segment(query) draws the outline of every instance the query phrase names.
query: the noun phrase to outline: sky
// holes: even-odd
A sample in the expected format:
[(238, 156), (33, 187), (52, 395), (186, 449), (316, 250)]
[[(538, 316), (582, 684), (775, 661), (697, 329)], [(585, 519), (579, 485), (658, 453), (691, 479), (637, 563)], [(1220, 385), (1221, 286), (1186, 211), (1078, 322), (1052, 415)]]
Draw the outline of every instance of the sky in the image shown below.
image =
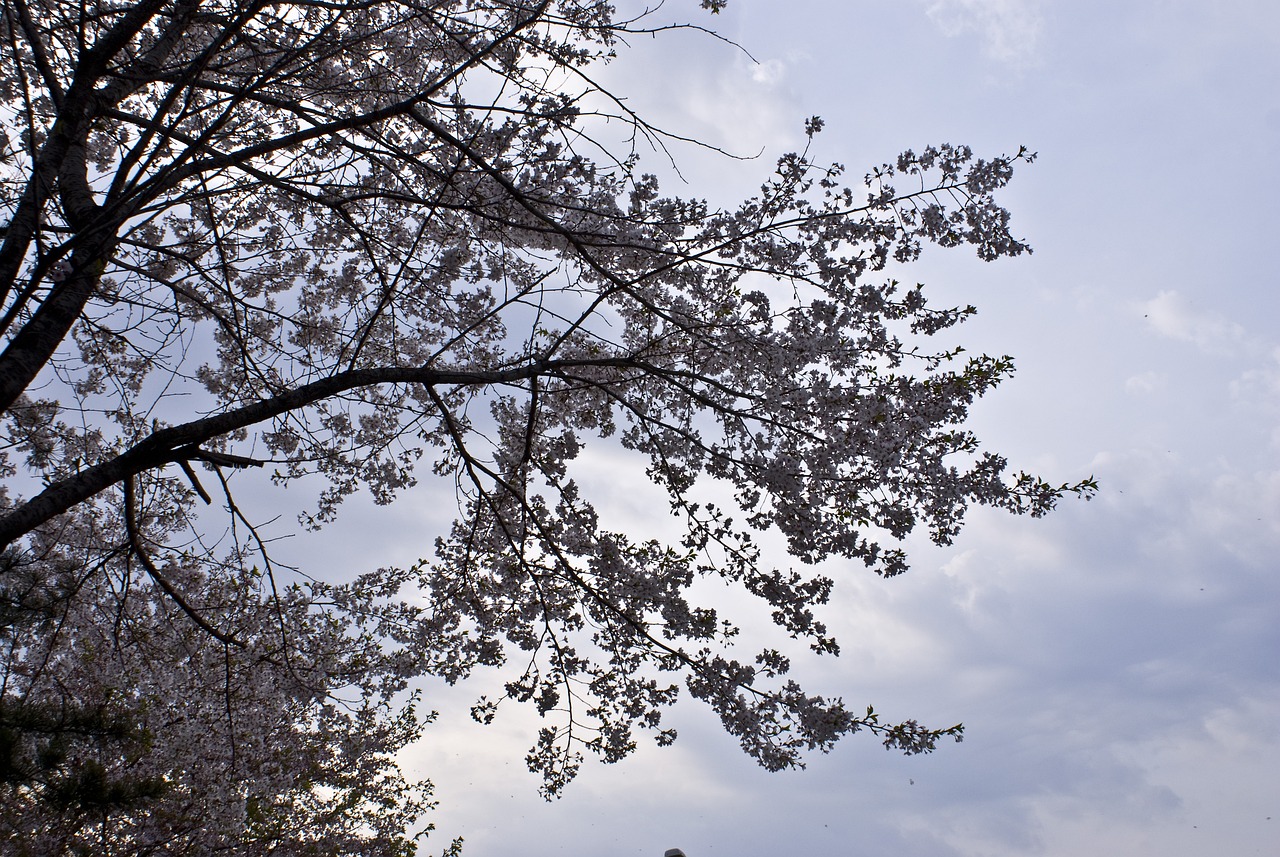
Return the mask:
[[(463, 835), (467, 857), (656, 857), (677, 846), (690, 857), (752, 857), (771, 854), (912, 857), (1276, 855), (1280, 850), (1280, 290), (1276, 205), (1280, 195), (1280, 7), (1269, 0), (734, 0), (715, 18), (689, 0), (670, 0), (662, 13), (713, 26), (743, 50), (690, 32), (636, 40), (602, 75), (637, 111), (666, 128), (757, 159), (737, 162), (686, 147), (673, 150), (688, 186), (673, 191), (727, 201), (751, 195), (777, 155), (802, 145), (805, 117), (824, 117), (814, 157), (846, 163), (852, 175), (929, 143), (966, 143), (982, 154), (1037, 150), (1003, 198), (1034, 255), (987, 265), (959, 251), (931, 251), (905, 272), (943, 303), (976, 304), (980, 313), (955, 336), (968, 350), (1015, 356), (1018, 374), (974, 410), (972, 425), (988, 447), (1057, 483), (1096, 476), (1102, 492), (1038, 520), (977, 511), (951, 548), (911, 542), (912, 572), (892, 581), (833, 564), (838, 590), (824, 617), (843, 643), (843, 655), (798, 664), (801, 679), (854, 705), (872, 703), (889, 719), (966, 724), (965, 742), (909, 759), (857, 735), (800, 771), (770, 774), (755, 766), (704, 707), (685, 700), (670, 715), (681, 736), (671, 749), (647, 745), (619, 765), (588, 764), (560, 801), (543, 803), (522, 760), (538, 723), (507, 711), (489, 728), (471, 723), (466, 708), (497, 677), (480, 677), (455, 690), (427, 687), (424, 702), (441, 716), (404, 758), (409, 772), (434, 780), (440, 800), (426, 854)], [(583, 466), (614, 518), (656, 528), (666, 506), (606, 450), (588, 451)], [(439, 504), (413, 493), (388, 511), (398, 531), (365, 560), (411, 561), (423, 528), (441, 528)], [(343, 550), (341, 527), (314, 548)], [(362, 525), (354, 509), (344, 532)]]

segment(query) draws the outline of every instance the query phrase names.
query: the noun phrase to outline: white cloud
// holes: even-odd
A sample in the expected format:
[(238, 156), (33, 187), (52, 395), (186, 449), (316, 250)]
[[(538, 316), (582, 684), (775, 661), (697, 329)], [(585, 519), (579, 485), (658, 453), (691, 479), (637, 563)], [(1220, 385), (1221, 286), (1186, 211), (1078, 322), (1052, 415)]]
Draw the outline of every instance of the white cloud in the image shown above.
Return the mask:
[(1269, 362), (1261, 366), (1247, 370), (1231, 383), (1231, 395), (1237, 400), (1256, 403), (1268, 403), (1280, 401), (1280, 347), (1272, 351)]
[(1280, 545), (1280, 517), (1275, 510), (1280, 510), (1280, 471), (1257, 470), (1252, 472), (1225, 472), (1216, 477), (1208, 490), (1195, 504), (1200, 524), (1212, 540), (1262, 574), (1274, 574), (1272, 559)]
[(1237, 354), (1243, 349), (1248, 350), (1256, 347), (1243, 327), (1216, 314), (1198, 309), (1185, 300), (1176, 290), (1160, 291), (1156, 297), (1141, 304), (1140, 308), (1149, 325), (1158, 333), (1167, 337), (1192, 343), (1205, 353), (1216, 354)]
[(786, 73), (786, 66), (781, 60), (774, 58), (757, 63), (752, 69), (751, 77), (754, 82), (770, 86), (775, 84), (782, 80)]
[[(683, 115), (680, 127), (704, 129), (693, 135), (716, 145), (737, 156), (751, 157), (762, 151), (772, 156), (796, 144), (802, 128), (801, 118), (794, 104), (795, 94), (788, 84), (789, 78), (787, 64), (778, 58), (754, 62), (741, 59), (731, 66), (703, 75), (692, 75), (670, 90), (672, 99), (668, 106)], [(721, 170), (728, 165), (717, 155), (716, 163)], [(752, 176), (759, 172), (758, 163), (752, 163)]]
[(1159, 391), (1165, 387), (1166, 379), (1163, 374), (1152, 371), (1148, 371), (1137, 375), (1127, 378), (1124, 385), (1127, 392), (1134, 394), (1147, 394)]
[(1044, 30), (1044, 17), (1040, 0), (936, 0), (926, 9), (929, 17), (949, 38), (975, 31), (981, 36), (985, 53), (993, 59), (1013, 65), (1032, 65), (1038, 58), (1039, 41)]

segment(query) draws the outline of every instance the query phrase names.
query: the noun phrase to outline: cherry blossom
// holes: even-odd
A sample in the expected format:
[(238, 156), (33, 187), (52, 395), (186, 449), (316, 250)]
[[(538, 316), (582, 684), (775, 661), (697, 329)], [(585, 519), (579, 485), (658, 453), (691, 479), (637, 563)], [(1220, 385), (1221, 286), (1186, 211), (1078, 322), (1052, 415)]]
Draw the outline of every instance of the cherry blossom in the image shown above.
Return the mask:
[[(600, 2), (514, 0), (257, 3), (239, 0), (58, 3), (16, 0), (0, 15), (0, 115), (11, 132), (0, 168), (0, 401), (3, 406), (0, 741), (5, 832), (41, 852), (409, 853), (430, 786), (406, 781), (392, 757), (421, 731), (411, 688), (425, 675), (457, 683), (482, 666), (508, 670), (503, 699), (479, 699), (471, 714), (487, 722), (509, 701), (530, 704), (546, 719), (526, 761), (556, 795), (590, 754), (616, 762), (647, 732), (663, 745), (677, 738), (662, 716), (683, 691), (711, 706), (743, 748), (769, 770), (802, 765), (804, 755), (861, 730), (906, 753), (926, 752), (962, 730), (882, 721), (876, 711), (799, 687), (778, 641), (799, 640), (821, 655), (840, 650), (820, 616), (836, 582), (814, 565), (844, 558), (891, 577), (908, 568), (901, 540), (918, 529), (946, 545), (973, 504), (1042, 516), (1066, 493), (1091, 494), (1092, 481), (1058, 485), (1015, 471), (964, 427), (969, 406), (1011, 375), (1013, 362), (934, 342), (976, 311), (929, 304), (924, 287), (894, 280), (927, 244), (970, 248), (986, 261), (1029, 252), (996, 197), (1032, 152), (981, 158), (962, 145), (925, 146), (853, 178), (813, 157), (821, 119), (803, 120), (808, 149), (777, 158), (756, 193), (734, 208), (666, 195), (644, 159), (680, 142), (645, 122), (592, 76), (633, 34), (664, 29)], [(459, 508), (451, 529), (424, 538), (419, 563), (343, 577), (340, 569), (280, 567), (270, 541), (291, 524), (254, 519), (235, 499), (246, 475), (262, 470), (306, 528), (339, 526), (344, 502), (357, 492), (390, 504), (424, 477), (450, 479)], [(668, 543), (630, 535), (604, 517), (580, 482), (583, 448), (611, 443), (644, 458), (684, 535)], [(691, 594), (700, 578), (723, 579), (769, 605), (780, 639), (743, 641), (730, 616)], [(766, 557), (756, 537), (780, 532), (792, 557)]]

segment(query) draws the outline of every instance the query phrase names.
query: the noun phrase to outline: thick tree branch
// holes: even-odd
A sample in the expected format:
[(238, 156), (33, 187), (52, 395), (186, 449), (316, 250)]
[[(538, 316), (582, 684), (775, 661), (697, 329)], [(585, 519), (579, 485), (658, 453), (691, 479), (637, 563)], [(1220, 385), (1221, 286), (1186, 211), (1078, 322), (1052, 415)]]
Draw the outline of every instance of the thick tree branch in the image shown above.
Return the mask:
[(0, 248), (0, 302), (9, 294), (56, 176), (63, 211), (76, 235), (69, 276), (53, 290), (0, 354), (0, 411), (6, 410), (29, 386), (65, 338), (97, 286), (115, 245), (118, 229), (128, 216), (127, 207), (114, 206), (109, 214), (94, 201), (85, 160), (89, 120), (147, 82), (149, 76), (175, 48), (199, 5), (195, 0), (180, 2), (168, 28), (132, 68), (132, 73), (95, 92), (95, 87), (108, 62), (165, 3), (154, 0), (136, 6), (83, 58), (52, 130)]
[[(166, 0), (146, 0), (135, 4), (81, 57), (70, 86), (62, 97), (56, 121), (33, 163), (31, 174), (7, 227), (0, 249), (0, 303), (6, 300), (11, 291), (39, 224), (42, 210), (52, 196), (56, 178), (63, 169), (63, 162), (72, 144), (84, 143), (88, 120), (102, 105), (102, 96), (94, 91), (111, 58), (134, 38), (156, 14), (167, 5)], [(185, 5), (196, 5), (192, 0)]]
[(213, 416), (156, 431), (124, 453), (51, 485), (39, 494), (0, 517), (0, 546), (7, 545), (54, 517), (110, 487), (147, 470), (180, 460), (203, 459), (224, 463), (225, 454), (199, 449), (208, 441), (354, 389), (386, 384), (462, 385), (466, 386), (508, 384), (525, 380), (547, 370), (547, 364), (533, 363), (505, 370), (491, 371), (442, 370), (430, 368), (386, 368), (353, 370), (300, 386), (276, 396)]

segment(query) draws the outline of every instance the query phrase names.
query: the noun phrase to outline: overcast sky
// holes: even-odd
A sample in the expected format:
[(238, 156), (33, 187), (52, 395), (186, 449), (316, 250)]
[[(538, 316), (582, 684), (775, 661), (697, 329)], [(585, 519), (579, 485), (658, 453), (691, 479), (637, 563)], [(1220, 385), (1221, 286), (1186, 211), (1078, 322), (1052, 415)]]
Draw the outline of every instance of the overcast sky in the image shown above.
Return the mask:
[[(867, 857), (1275, 855), (1280, 838), (1280, 272), (1275, 234), (1280, 193), (1280, 6), (1269, 0), (738, 0), (713, 19), (691, 0), (670, 1), (666, 12), (716, 26), (756, 59), (693, 33), (637, 42), (606, 74), (639, 111), (675, 131), (762, 159), (740, 164), (676, 149), (691, 194), (730, 200), (751, 194), (776, 155), (802, 143), (803, 118), (817, 113), (828, 121), (815, 151), (859, 174), (908, 147), (955, 141), (992, 155), (1026, 145), (1041, 157), (1020, 172), (1005, 199), (1035, 255), (986, 265), (960, 252), (933, 251), (904, 274), (927, 283), (938, 302), (975, 303), (981, 313), (954, 336), (970, 350), (1015, 355), (1019, 373), (975, 411), (975, 426), (989, 447), (1056, 482), (1096, 475), (1103, 491), (1092, 503), (1070, 502), (1045, 521), (977, 513), (952, 549), (915, 545), (912, 573), (886, 582), (858, 569), (830, 568), (841, 584), (826, 617), (845, 646), (841, 658), (804, 663), (802, 675), (813, 688), (933, 725), (966, 722), (966, 740), (925, 757), (903, 758), (858, 735), (802, 772), (769, 774), (757, 768), (698, 703), (685, 701), (671, 715), (682, 736), (669, 750), (646, 746), (619, 766), (588, 765), (560, 802), (544, 804), (521, 760), (537, 726), (508, 713), (488, 729), (471, 723), (465, 711), (485, 680), (424, 700), (442, 716), (407, 758), (413, 772), (435, 780), (441, 801), (427, 853), (462, 834), (468, 857), (658, 857), (671, 846), (697, 857), (783, 854)], [(602, 451), (583, 460), (614, 493), (603, 505), (643, 529), (666, 507), (639, 484), (616, 483), (619, 464)], [(387, 511), (414, 540), (387, 540), (388, 557), (411, 561), (425, 527), (444, 526), (430, 497), (417, 492)]]

